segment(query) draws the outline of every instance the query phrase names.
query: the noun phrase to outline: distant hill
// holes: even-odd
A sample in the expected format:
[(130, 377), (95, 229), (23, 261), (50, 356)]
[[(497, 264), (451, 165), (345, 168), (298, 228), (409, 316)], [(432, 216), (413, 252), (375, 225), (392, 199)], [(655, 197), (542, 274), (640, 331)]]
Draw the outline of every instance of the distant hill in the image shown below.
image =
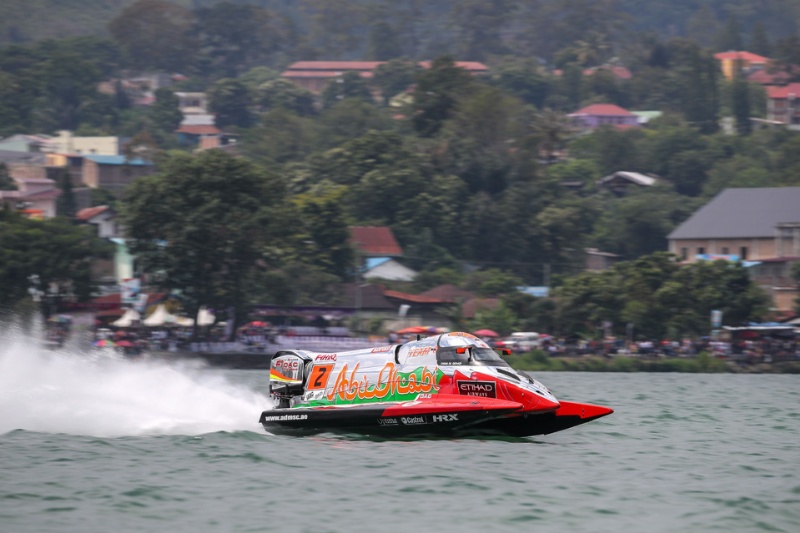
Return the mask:
[[(0, 5), (0, 44), (27, 43), (49, 38), (62, 38), (83, 35), (107, 35), (107, 24), (126, 7), (132, 4), (137, 0), (1, 0)], [(179, 0), (171, 2), (189, 7), (192, 0)]]
[[(686, 35), (704, 45), (710, 45), (713, 35), (721, 29), (731, 17), (735, 18), (743, 35), (749, 37), (755, 22), (759, 22), (772, 40), (800, 31), (800, 2), (796, 0), (690, 0), (584, 0), (603, 4), (609, 12), (618, 15), (621, 26), (629, 30), (654, 32), (664, 37)], [(106, 35), (108, 22), (136, 0), (0, 0), (0, 44), (27, 43), (48, 38), (61, 38), (80, 35)], [(250, 3), (290, 15), (299, 22), (308, 17), (307, 9), (330, 5), (324, 0), (234, 0), (240, 3)], [(448, 13), (458, 4), (457, 0), (427, 0), (424, 4), (428, 13)], [(213, 5), (223, 0), (167, 0), (172, 3), (189, 8)], [(383, 4), (386, 0), (347, 0), (366, 8), (372, 4)], [(509, 7), (531, 5), (527, 0), (516, 0), (503, 4)], [(409, 0), (391, 0), (395, 6), (411, 5)], [(558, 5), (559, 0), (543, 0), (541, 6)], [(432, 23), (447, 26), (446, 16)], [(558, 10), (549, 8), (549, 13), (557, 16)]]

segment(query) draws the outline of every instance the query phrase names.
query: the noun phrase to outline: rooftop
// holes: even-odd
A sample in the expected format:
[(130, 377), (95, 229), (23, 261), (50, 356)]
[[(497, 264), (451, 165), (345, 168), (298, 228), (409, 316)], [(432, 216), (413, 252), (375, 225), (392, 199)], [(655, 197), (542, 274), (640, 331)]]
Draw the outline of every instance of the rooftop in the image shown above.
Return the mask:
[(773, 188), (733, 188), (724, 190), (697, 211), (668, 235), (668, 239), (751, 238), (771, 238), (775, 236), (776, 224), (800, 222), (800, 187), (775, 187)]

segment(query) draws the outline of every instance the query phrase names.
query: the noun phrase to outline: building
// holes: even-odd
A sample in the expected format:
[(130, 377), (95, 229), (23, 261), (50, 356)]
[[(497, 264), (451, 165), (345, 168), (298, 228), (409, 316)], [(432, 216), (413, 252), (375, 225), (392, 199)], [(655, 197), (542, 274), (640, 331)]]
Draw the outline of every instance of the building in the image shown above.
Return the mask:
[(208, 101), (206, 93), (202, 92), (175, 92), (174, 94), (179, 98), (178, 106), (181, 112), (185, 115), (203, 115), (208, 114)]
[[(321, 94), (330, 81), (337, 78), (347, 71), (357, 72), (362, 78), (372, 79), (375, 69), (386, 62), (380, 61), (300, 61), (292, 64), (280, 75), (315, 94)], [(457, 67), (462, 68), (475, 75), (480, 75), (488, 72), (488, 68), (483, 63), (462, 61), (454, 63)], [(425, 61), (418, 64), (423, 68), (430, 68), (430, 62)]]
[(122, 194), (127, 187), (138, 177), (149, 175), (155, 173), (155, 167), (152, 163), (139, 158), (128, 159), (124, 156), (111, 156), (92, 155), (84, 157), (83, 170), (83, 183), (90, 188), (104, 188), (115, 194)]
[(103, 205), (99, 206), (93, 206), (79, 210), (75, 216), (76, 222), (88, 224), (95, 226), (97, 230), (97, 236), (101, 238), (109, 238), (107, 239), (122, 237), (123, 233), (115, 210), (109, 206)]
[(728, 51), (714, 54), (714, 57), (720, 62), (720, 66), (724, 76), (728, 80), (733, 80), (737, 72), (737, 65), (741, 72), (747, 75), (759, 70), (764, 70), (771, 59), (746, 51)]
[(0, 139), (0, 151), (23, 152), (44, 152), (49, 151), (51, 139), (48, 135), (39, 135), (17, 134), (6, 138)]
[(617, 254), (601, 251), (595, 248), (585, 248), (585, 270), (590, 271), (601, 271), (609, 269), (623, 259)]
[(419, 273), (405, 266), (396, 260), (390, 257), (376, 257), (366, 259), (364, 268), (362, 274), (362, 279), (378, 279), (396, 281), (413, 281)]
[[(786, 312), (792, 309), (791, 301), (798, 296), (798, 289), (795, 283), (786, 276), (792, 264), (800, 261), (800, 187), (776, 187), (772, 188), (745, 188), (725, 189), (668, 235), (669, 250), (685, 262), (705, 260), (725, 259), (744, 262), (751, 267), (759, 267), (751, 271), (752, 278), (772, 296), (775, 310)], [(779, 284), (774, 283), (776, 271), (784, 273)]]
[(661, 179), (653, 175), (627, 171), (617, 171), (597, 181), (598, 187), (606, 188), (618, 196), (623, 196), (626, 192), (628, 188), (632, 186), (641, 188), (652, 187), (658, 184)]
[(44, 219), (56, 217), (56, 202), (61, 193), (54, 181), (44, 177), (18, 177), (11, 175), (18, 190), (0, 190), (0, 205), (5, 204), (30, 218)]
[(218, 140), (222, 133), (215, 125), (193, 125), (183, 124), (175, 132), (181, 145), (203, 146), (204, 139), (211, 138), (218, 139), (213, 145), (217, 146), (221, 144)]
[(783, 86), (769, 86), (766, 88), (767, 92), (767, 120), (800, 128), (800, 94), (800, 83), (793, 83)]
[(575, 126), (582, 130), (592, 130), (602, 126), (609, 126), (622, 129), (639, 126), (639, 120), (637, 115), (614, 104), (592, 104), (568, 115), (567, 116)]
[(350, 237), (350, 241), (355, 248), (359, 256), (363, 258), (388, 257), (402, 257), (403, 251), (389, 227), (381, 226), (349, 226)]
[(101, 155), (120, 155), (124, 141), (120, 137), (112, 136), (76, 136), (70, 131), (66, 130), (58, 131), (58, 135), (51, 138), (48, 144), (47, 151), (59, 154), (88, 155), (92, 154)]

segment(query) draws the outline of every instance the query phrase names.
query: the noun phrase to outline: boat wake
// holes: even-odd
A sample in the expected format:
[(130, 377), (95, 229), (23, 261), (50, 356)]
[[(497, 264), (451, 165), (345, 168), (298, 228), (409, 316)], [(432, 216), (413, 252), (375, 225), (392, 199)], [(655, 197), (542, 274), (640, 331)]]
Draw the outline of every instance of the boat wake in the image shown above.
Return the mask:
[(0, 324), (0, 435), (18, 429), (40, 432), (107, 437), (154, 435), (196, 435), (220, 431), (260, 430), (256, 417), (270, 401), (267, 397), (241, 384), (232, 383), (220, 372), (189, 363), (173, 364), (157, 361), (126, 359), (116, 353), (66, 347), (62, 349), (52, 350), (33, 340), (42, 336), (23, 332), (19, 326)]

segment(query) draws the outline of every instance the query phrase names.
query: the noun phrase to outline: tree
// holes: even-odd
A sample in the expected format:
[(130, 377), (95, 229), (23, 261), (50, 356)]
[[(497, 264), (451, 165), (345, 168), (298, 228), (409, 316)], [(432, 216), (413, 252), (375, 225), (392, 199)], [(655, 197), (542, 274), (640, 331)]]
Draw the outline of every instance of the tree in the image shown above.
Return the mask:
[(750, 92), (749, 85), (744, 77), (738, 61), (734, 71), (734, 78), (732, 82), (731, 104), (735, 123), (736, 130), (739, 135), (749, 135), (752, 131), (752, 123), (750, 119)]
[(293, 112), (301, 116), (311, 116), (315, 114), (314, 101), (314, 95), (309, 91), (288, 80), (281, 78), (268, 81), (258, 86), (256, 93), (255, 99), (257, 103), (262, 109), (267, 111), (280, 108)]
[(9, 174), (7, 165), (4, 163), (0, 163), (0, 190), (17, 190), (17, 186), (16, 184)]
[(532, 129), (532, 140), (536, 144), (540, 156), (547, 162), (552, 162), (556, 160), (560, 151), (565, 147), (569, 138), (573, 135), (575, 131), (564, 114), (549, 108), (545, 108), (534, 115), (531, 127)]
[(39, 45), (43, 53), (43, 61), (37, 66), (34, 80), (38, 79), (38, 96), (34, 125), (43, 130), (67, 129), (74, 130), (79, 126), (81, 112), (91, 101), (99, 96), (96, 89), (98, 83), (101, 79), (101, 73), (94, 64), (85, 60), (77, 53), (60, 47), (57, 42), (47, 41)]
[(283, 28), (289, 26), (274, 13), (262, 7), (226, 1), (195, 10), (196, 22), (194, 31), (201, 48), (200, 60), (207, 74), (213, 73), (217, 75), (232, 78), (253, 67), (266, 63), (269, 57), (282, 47), (286, 36)]
[(717, 50), (731, 50), (738, 51), (744, 49), (740, 26), (736, 15), (729, 15), (725, 25), (722, 29), (717, 37)]
[(497, 67), (493, 68), (492, 84), (528, 103), (538, 108), (542, 108), (551, 88), (552, 83), (551, 78), (540, 73), (538, 63), (531, 60), (514, 60), (502, 63)]
[(414, 92), (413, 121), (416, 130), (422, 137), (430, 137), (436, 134), (441, 128), (445, 120), (451, 116), (456, 107), (459, 97), (469, 91), (473, 82), (471, 76), (467, 71), (456, 66), (451, 57), (440, 57), (433, 61), (429, 69), (418, 76), (416, 88)]
[(30, 297), (28, 290), (33, 282), (30, 276), (36, 276), (35, 282), (44, 293), (43, 310), (46, 315), (55, 310), (60, 300), (66, 297), (73, 297), (79, 301), (87, 301), (92, 294), (91, 263), (92, 258), (110, 259), (113, 247), (107, 242), (96, 238), (91, 229), (85, 226), (75, 226), (68, 219), (59, 217), (46, 220), (33, 220), (25, 218), (13, 210), (0, 207), (0, 308), (12, 308), (17, 301)]
[(380, 89), (384, 104), (387, 104), (391, 98), (408, 89), (413, 85), (416, 76), (420, 69), (418, 65), (408, 60), (402, 59), (393, 59), (380, 65), (375, 69), (374, 76), (372, 81), (376, 87)]
[(359, 48), (363, 42), (363, 31), (366, 12), (365, 6), (360, 2), (353, 2), (349, 0), (300, 0), (301, 8), (306, 15), (309, 27), (310, 44), (314, 51), (321, 52), (327, 57), (342, 57)]
[(294, 198), (301, 221), (296, 228), (300, 233), (294, 237), (307, 247), (299, 246), (300, 249), (307, 249), (308, 262), (320, 268), (323, 272), (336, 276), (340, 281), (345, 279), (353, 272), (354, 257), (353, 250), (349, 241), (350, 236), (341, 199), (342, 190), (335, 190), (332, 194), (322, 195), (300, 195)]
[(250, 95), (246, 85), (237, 79), (223, 78), (214, 83), (208, 91), (209, 111), (215, 114), (215, 125), (219, 128), (224, 128), (229, 126), (248, 127), (252, 122), (252, 114), (250, 110)]
[(368, 102), (372, 102), (372, 95), (366, 83), (359, 73), (354, 71), (346, 71), (340, 76), (332, 80), (327, 85), (323, 91), (322, 96), (322, 100), (324, 108), (329, 108), (341, 101), (347, 99), (360, 99)]
[(148, 113), (153, 123), (161, 137), (173, 135), (180, 125), (184, 117), (179, 107), (179, 100), (177, 96), (174, 92), (167, 88), (158, 88), (155, 93), (155, 101)]
[(241, 316), (247, 288), (245, 282), (260, 255), (262, 245), (267, 242), (273, 225), (281, 222), (275, 208), (283, 201), (283, 188), (279, 181), (251, 163), (217, 150), (207, 150), (196, 156), (176, 154), (167, 159), (159, 173), (137, 179), (132, 185), (122, 210), (132, 252), (138, 256), (143, 272), (150, 273), (163, 272), (162, 288), (178, 290), (190, 301), (195, 316), (201, 305), (220, 308), (232, 306), (237, 307), (237, 316)]
[(380, 21), (373, 25), (370, 29), (368, 36), (366, 58), (375, 61), (386, 61), (401, 57), (402, 51), (396, 33), (391, 25), (384, 21)]
[(772, 53), (772, 47), (763, 23), (759, 19), (755, 24), (753, 31), (750, 45), (748, 50), (756, 54), (766, 57), (770, 57)]
[(197, 46), (191, 35), (193, 17), (190, 11), (173, 3), (162, 0), (139, 0), (126, 8), (109, 23), (109, 31), (116, 41), (126, 50), (129, 60), (133, 66), (143, 69), (155, 68), (170, 71), (178, 71), (185, 70), (192, 60)]
[(507, 51), (502, 38), (504, 25), (512, 17), (516, 2), (512, 0), (494, 0), (490, 1), (478, 0), (462, 0), (454, 4), (451, 13), (451, 19), (458, 33), (457, 42), (460, 46), (459, 55), (474, 60), (483, 60), (490, 54), (500, 55)]

